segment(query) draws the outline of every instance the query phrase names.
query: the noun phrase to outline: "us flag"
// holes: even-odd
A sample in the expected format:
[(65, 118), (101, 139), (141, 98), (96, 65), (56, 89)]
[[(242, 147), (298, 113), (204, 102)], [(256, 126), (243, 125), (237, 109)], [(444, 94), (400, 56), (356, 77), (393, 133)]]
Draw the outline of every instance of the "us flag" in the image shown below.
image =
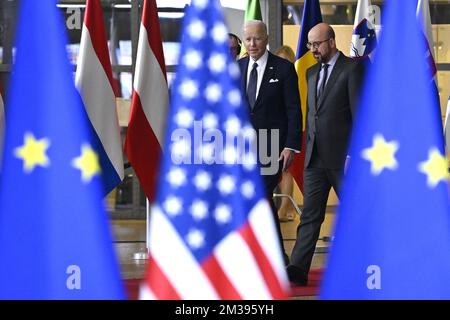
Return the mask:
[(157, 194), (151, 213), (149, 240), (149, 260), (146, 279), (141, 288), (141, 299), (285, 299), (289, 287), (269, 205), (265, 198), (254, 146), (256, 137), (249, 121), (248, 112), (239, 85), (240, 78), (239, 69), (229, 54), (227, 29), (224, 23), (219, 0), (194, 0), (186, 11), (183, 26), (179, 65), (176, 78), (171, 90), (172, 94)]

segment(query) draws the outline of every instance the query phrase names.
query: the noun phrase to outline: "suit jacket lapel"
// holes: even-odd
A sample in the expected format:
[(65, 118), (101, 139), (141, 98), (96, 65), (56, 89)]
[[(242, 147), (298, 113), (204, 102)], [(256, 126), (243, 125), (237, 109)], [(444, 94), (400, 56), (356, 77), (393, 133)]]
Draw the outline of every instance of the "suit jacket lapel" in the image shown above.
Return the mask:
[(246, 61), (241, 62), (245, 65), (243, 72), (241, 76), (241, 83), (243, 90), (245, 93), (246, 95), (247, 89), (247, 77), (249, 61), (249, 57), (244, 58)]
[(266, 91), (269, 83), (270, 78), (271, 79), (274, 72), (274, 67), (272, 55), (269, 51), (268, 54), (268, 58), (264, 72), (262, 80), (258, 93), (254, 108), (254, 109), (258, 107), (260, 101), (261, 101), (262, 97)]
[(312, 105), (313, 107), (317, 109), (317, 103), (316, 105), (317, 95), (317, 83), (320, 70), (320, 64), (317, 64), (312, 67), (316, 69), (313, 72), (313, 74), (308, 84), (308, 97), (310, 97)]
[(332, 71), (324, 89), (324, 91), (320, 98), (318, 102), (318, 109), (323, 103), (323, 102), (326, 98), (329, 92), (334, 85), (338, 76), (341, 71), (342, 65), (343, 54), (340, 52), (339, 56), (334, 66)]

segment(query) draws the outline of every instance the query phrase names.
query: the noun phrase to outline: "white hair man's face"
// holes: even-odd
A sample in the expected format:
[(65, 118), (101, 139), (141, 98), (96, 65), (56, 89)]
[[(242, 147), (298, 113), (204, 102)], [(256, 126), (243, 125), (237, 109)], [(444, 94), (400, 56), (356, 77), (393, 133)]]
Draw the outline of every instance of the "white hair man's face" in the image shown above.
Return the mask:
[(253, 60), (257, 60), (265, 53), (268, 42), (268, 37), (262, 25), (258, 24), (250, 24), (245, 26), (244, 31), (243, 42), (246, 49), (249, 55)]

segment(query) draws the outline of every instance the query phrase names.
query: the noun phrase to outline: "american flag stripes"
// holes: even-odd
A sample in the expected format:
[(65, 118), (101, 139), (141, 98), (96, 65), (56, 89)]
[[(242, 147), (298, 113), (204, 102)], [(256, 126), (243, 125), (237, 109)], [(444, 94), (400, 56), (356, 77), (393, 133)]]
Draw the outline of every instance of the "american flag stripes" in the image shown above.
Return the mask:
[[(166, 134), (157, 194), (151, 215), (149, 240), (150, 246), (149, 262), (146, 279), (141, 288), (141, 299), (282, 299), (287, 297), (288, 283), (270, 208), (265, 198), (254, 149), (240, 147), (236, 141), (245, 136), (251, 143), (255, 138), (239, 86), (239, 69), (229, 55), (227, 32), (218, 0), (195, 0), (186, 11), (183, 27), (180, 61), (172, 91)], [(231, 144), (222, 145), (223, 137), (230, 138)], [(242, 156), (246, 161), (239, 161)]]

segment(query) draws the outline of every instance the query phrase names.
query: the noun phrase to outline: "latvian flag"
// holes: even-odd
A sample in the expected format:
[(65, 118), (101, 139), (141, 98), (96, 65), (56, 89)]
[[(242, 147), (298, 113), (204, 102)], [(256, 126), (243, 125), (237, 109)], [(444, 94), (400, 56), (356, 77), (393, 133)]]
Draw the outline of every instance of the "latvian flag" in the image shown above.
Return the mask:
[(137, 175), (147, 197), (151, 201), (154, 195), (156, 178), (161, 150), (168, 99), (168, 89), (163, 51), (162, 47), (157, 9), (155, 0), (145, 0), (143, 9), (138, 48), (131, 106), (131, 111), (125, 146), (125, 152)]

